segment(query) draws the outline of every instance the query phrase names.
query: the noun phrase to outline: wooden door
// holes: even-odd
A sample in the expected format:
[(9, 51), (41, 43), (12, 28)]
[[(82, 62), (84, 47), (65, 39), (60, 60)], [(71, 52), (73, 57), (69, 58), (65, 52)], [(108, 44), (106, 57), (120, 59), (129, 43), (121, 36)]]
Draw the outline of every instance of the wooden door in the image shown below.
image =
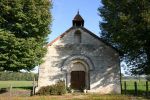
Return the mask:
[(71, 74), (71, 88), (79, 90), (82, 90), (85, 86), (85, 72), (83, 71), (72, 71)]

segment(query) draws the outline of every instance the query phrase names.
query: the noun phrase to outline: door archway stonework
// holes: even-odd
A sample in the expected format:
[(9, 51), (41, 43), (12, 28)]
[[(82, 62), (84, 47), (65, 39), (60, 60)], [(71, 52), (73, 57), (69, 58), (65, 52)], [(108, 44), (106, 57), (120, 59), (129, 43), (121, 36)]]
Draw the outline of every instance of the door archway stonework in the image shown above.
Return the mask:
[(93, 64), (90, 59), (84, 56), (78, 55), (76, 56), (68, 57), (68, 59), (66, 59), (62, 67), (62, 71), (65, 71), (66, 75), (66, 80), (65, 78), (66, 82), (66, 86), (69, 87), (71, 86), (71, 72), (74, 71), (84, 71), (85, 73), (85, 87), (86, 89), (90, 89), (90, 70), (91, 72), (94, 68)]
[(66, 59), (62, 65), (61, 69), (62, 67), (62, 71), (67, 71), (70, 69), (67, 69), (71, 67), (68, 65), (70, 65), (72, 61), (79, 61), (85, 64), (85, 62), (88, 66), (89, 71), (95, 70), (94, 69), (94, 65), (89, 57), (82, 55), (73, 55), (75, 56), (71, 56)]

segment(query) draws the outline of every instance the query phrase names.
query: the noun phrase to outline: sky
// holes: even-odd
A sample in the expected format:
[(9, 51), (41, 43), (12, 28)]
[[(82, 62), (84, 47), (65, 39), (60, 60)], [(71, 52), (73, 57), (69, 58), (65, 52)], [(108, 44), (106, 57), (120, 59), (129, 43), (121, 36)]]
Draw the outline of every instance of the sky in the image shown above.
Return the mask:
[[(52, 31), (48, 37), (48, 42), (50, 42), (63, 33), (72, 26), (72, 21), (79, 9), (80, 14), (84, 20), (84, 27), (86, 28), (97, 35), (100, 36), (99, 20), (100, 21), (102, 20), (99, 15), (98, 12), (98, 7), (102, 6), (101, 2), (100, 1), (102, 0), (52, 0), (53, 6), (51, 10), (53, 22), (52, 20), (51, 32)], [(38, 67), (34, 67), (36, 68), (32, 71), (31, 72), (37, 73), (38, 71)]]
[(48, 37), (48, 42), (52, 41), (54, 39), (60, 35), (72, 26), (72, 21), (74, 17), (77, 13), (78, 9), (79, 10), (80, 14), (83, 18), (85, 22), (84, 27), (88, 29), (97, 35), (100, 36), (99, 22), (101, 19), (98, 13), (98, 7), (102, 6), (101, 5), (100, 0), (53, 0), (53, 8), (51, 10), (53, 18), (53, 20), (51, 28), (51, 33)]
[[(102, 0), (52, 0), (53, 4), (53, 8), (51, 10), (53, 19), (52, 23), (51, 30), (52, 31), (48, 37), (48, 42), (50, 42), (63, 33), (72, 26), (72, 21), (79, 9), (80, 14), (84, 20), (84, 27), (86, 28), (97, 35), (100, 36), (100, 33), (99, 22), (103, 20), (102, 19), (99, 15), (98, 8), (102, 6), (101, 1)], [(38, 72), (38, 68), (37, 66), (33, 72), (37, 73)], [(123, 68), (122, 71), (124, 74)], [(126, 63), (122, 63), (123, 65)]]

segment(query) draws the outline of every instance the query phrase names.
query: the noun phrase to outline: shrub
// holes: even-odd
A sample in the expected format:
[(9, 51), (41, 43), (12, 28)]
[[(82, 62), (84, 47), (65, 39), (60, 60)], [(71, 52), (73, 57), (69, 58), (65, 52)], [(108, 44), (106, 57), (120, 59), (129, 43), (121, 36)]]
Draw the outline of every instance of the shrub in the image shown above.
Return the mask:
[(59, 95), (64, 94), (66, 93), (65, 82), (64, 81), (60, 81), (56, 84), (55, 88), (56, 87), (58, 94), (61, 94)]
[(35, 94), (40, 95), (61, 95), (66, 93), (65, 85), (64, 81), (60, 81), (56, 83), (56, 84), (48, 86), (41, 87), (40, 90)]
[(50, 90), (51, 86), (44, 86), (46, 87), (41, 87), (39, 91), (36, 93), (39, 95), (48, 95), (49, 94), (51, 89)]
[(31, 73), (25, 72), (12, 72), (6, 71), (8, 72), (0, 72), (0, 81), (7, 81), (11, 80), (16, 81), (33, 81), (33, 77), (34, 79), (34, 76), (37, 81), (38, 74)]

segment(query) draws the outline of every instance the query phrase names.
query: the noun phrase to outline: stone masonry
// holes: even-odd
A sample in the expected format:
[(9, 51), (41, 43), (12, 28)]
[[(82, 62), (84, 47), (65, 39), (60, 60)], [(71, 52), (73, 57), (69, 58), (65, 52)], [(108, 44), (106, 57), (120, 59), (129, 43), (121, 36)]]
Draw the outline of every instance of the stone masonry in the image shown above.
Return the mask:
[[(42, 86), (44, 86), (51, 85), (56, 83), (56, 82), (60, 80), (64, 80), (66, 84), (67, 87), (70, 87), (72, 83), (71, 80), (72, 76), (71, 72), (73, 72), (80, 71), (85, 72), (85, 84), (84, 88), (88, 90), (89, 93), (94, 92), (100, 93), (102, 94), (119, 93), (121, 92), (120, 85), (120, 67), (119, 54), (116, 49), (115, 49), (107, 43), (103, 41), (97, 36), (85, 28), (83, 27), (84, 23), (84, 20), (78, 20), (74, 18), (74, 25), (69, 29), (53, 41), (47, 45), (47, 53), (43, 59), (44, 63), (41, 64), (39, 68), (39, 72), (38, 85), (36, 89), (37, 92)], [(76, 32), (80, 32), (79, 42), (77, 42), (75, 38), (75, 34)], [(80, 17), (79, 13), (75, 16)]]

